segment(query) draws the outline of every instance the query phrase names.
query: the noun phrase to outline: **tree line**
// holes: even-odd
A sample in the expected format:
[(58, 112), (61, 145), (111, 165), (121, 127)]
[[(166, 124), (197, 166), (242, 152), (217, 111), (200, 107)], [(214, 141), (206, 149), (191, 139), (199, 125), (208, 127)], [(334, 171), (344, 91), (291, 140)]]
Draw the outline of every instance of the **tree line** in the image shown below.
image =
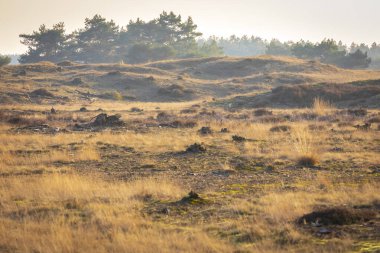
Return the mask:
[(40, 61), (49, 61), (56, 62), (66, 60), (79, 61), (91, 63), (107, 63), (124, 61), (130, 63), (138, 63), (173, 58), (201, 57), (222, 55), (223, 51), (213, 42), (206, 42), (201, 44), (196, 40), (203, 34), (197, 31), (197, 26), (191, 17), (189, 17), (183, 21), (181, 15), (177, 15), (172, 12), (169, 13), (164, 11), (155, 19), (146, 22), (140, 19), (132, 20), (124, 27), (120, 27), (112, 20), (107, 20), (100, 15), (85, 19), (84, 28), (79, 29), (69, 34), (66, 33), (65, 26), (63, 22), (56, 24), (49, 28), (42, 24), (38, 30), (30, 34), (20, 34), (21, 43), (28, 47), (28, 51), (19, 58), (19, 63), (28, 63)]
[(268, 55), (276, 55), (291, 56), (304, 59), (314, 60), (318, 60), (325, 63), (332, 64), (345, 68), (366, 68), (370, 67), (375, 68), (380, 68), (380, 44), (374, 43), (370, 46), (363, 44), (352, 43), (349, 47), (340, 41), (336, 41), (332, 39), (325, 39), (319, 42), (313, 43), (313, 42), (301, 40), (297, 42), (287, 41), (289, 42), (282, 42), (276, 39), (268, 41), (258, 37), (252, 36), (250, 37), (246, 36), (238, 37), (233, 35), (228, 38), (218, 37), (210, 37), (208, 40), (216, 42), (219, 47), (223, 48), (224, 54), (232, 56), (251, 56), (267, 54)]
[(27, 52), (19, 57), (19, 63), (28, 63), (42, 61), (48, 61), (57, 62), (67, 60), (91, 63), (112, 63), (117, 62), (138, 63), (177, 58), (205, 57), (226, 55), (233, 56), (252, 56), (266, 54), (292, 56), (304, 59), (316, 60), (346, 68), (362, 68), (375, 67), (380, 68), (380, 44), (374, 43), (370, 46), (363, 44), (358, 45), (354, 43), (349, 46), (332, 39), (326, 39), (315, 43), (303, 40), (296, 42), (282, 42), (276, 39), (268, 41), (259, 37), (251, 36), (238, 37), (234, 35), (227, 38), (213, 36), (206, 39), (202, 38), (202, 33), (197, 30), (197, 26), (191, 17), (183, 20), (181, 16), (174, 13), (164, 11), (155, 19), (147, 21), (141, 19), (131, 20), (125, 27), (119, 27), (113, 20), (109, 20), (97, 14), (91, 18), (85, 18), (84, 27), (70, 33), (66, 33), (64, 22), (53, 25), (50, 29), (43, 24), (31, 34), (20, 34), (21, 43), (28, 47)]

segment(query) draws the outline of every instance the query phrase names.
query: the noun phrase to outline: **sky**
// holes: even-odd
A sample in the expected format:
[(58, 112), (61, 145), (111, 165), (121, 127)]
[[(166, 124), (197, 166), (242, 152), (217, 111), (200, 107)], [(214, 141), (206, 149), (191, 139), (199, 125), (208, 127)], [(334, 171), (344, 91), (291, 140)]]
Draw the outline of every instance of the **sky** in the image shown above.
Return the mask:
[(370, 44), (374, 42), (380, 43), (380, 24), (380, 0), (225, 0), (0, 0), (0, 53), (22, 53), (27, 50), (20, 42), (18, 35), (22, 33), (31, 33), (42, 24), (50, 26), (61, 21), (65, 23), (68, 33), (84, 26), (84, 18), (99, 14), (109, 19), (113, 19), (119, 26), (125, 26), (130, 20), (139, 17), (146, 21), (158, 17), (163, 10), (172, 11), (185, 17), (192, 16), (194, 21), (198, 26), (198, 30), (203, 33), (206, 38), (211, 35), (222, 36), (229, 36), (233, 34), (240, 36), (245, 34), (259, 36), (266, 39), (277, 38), (283, 41), (304, 39), (315, 42), (327, 38), (333, 38), (349, 45), (352, 41)]

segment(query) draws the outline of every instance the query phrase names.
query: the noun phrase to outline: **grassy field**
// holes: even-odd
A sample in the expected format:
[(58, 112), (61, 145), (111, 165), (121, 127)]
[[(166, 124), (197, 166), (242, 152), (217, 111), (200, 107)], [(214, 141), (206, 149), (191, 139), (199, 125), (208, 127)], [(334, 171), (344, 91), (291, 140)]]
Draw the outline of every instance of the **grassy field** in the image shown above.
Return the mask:
[[(67, 85), (57, 86), (44, 85), (44, 81), (53, 85), (60, 77), (64, 83), (73, 78), (70, 69), (54, 73), (54, 81), (45, 81), (51, 73), (34, 72), (26, 77), (10, 77), (17, 67), (6, 67), (0, 83), (2, 94), (30, 92), (43, 87), (54, 94), (54, 99), (42, 96), (25, 101), (14, 95), (12, 103), (1, 103), (0, 115), (0, 252), (153, 252), (281, 252), (380, 252), (380, 109), (340, 108), (332, 102), (316, 96), (312, 104), (303, 108), (244, 108), (219, 106), (219, 101), (211, 98), (212, 93), (205, 92), (184, 101), (171, 102), (115, 100), (97, 98), (92, 101), (67, 93), (73, 90), (99, 92), (100, 88)], [(220, 85), (229, 81), (216, 79), (220, 66), (228, 63), (241, 64), (242, 59), (218, 59), (209, 62), (177, 61), (153, 63), (137, 67), (149, 71), (170, 72), (174, 81), (185, 67), (198, 69), (199, 85)], [(311, 68), (303, 61), (284, 59), (287, 68), (304, 66), (304, 74)], [(365, 72), (347, 71), (346, 82), (364, 80)], [(90, 68), (122, 71), (122, 75), (129, 75), (116, 66), (86, 66), (86, 72)], [(327, 79), (328, 71), (335, 72), (335, 68), (323, 64), (323, 78)], [(378, 72), (368, 72), (367, 79), (377, 79)], [(44, 70), (58, 67), (45, 62)], [(69, 100), (61, 100), (60, 96), (69, 96)], [(14, 87), (8, 88), (13, 79)], [(83, 73), (75, 69), (75, 75)], [(280, 62), (271, 67), (282, 66)], [(89, 76), (81, 78), (88, 82)]]

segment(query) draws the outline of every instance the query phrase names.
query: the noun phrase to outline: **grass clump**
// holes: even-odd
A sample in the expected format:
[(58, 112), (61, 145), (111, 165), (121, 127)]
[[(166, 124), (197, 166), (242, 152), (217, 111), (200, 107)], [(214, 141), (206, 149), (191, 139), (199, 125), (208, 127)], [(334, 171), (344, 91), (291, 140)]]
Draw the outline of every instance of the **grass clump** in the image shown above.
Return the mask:
[(326, 101), (319, 97), (315, 97), (313, 102), (312, 109), (312, 111), (316, 114), (320, 116), (323, 115), (325, 115), (335, 109), (337, 109), (328, 101)]
[(295, 159), (298, 165), (303, 166), (311, 167), (317, 165), (320, 160), (320, 150), (317, 150), (314, 135), (312, 135), (307, 127), (301, 126), (300, 125), (293, 127), (292, 131), (290, 135), (292, 146), (295, 152)]

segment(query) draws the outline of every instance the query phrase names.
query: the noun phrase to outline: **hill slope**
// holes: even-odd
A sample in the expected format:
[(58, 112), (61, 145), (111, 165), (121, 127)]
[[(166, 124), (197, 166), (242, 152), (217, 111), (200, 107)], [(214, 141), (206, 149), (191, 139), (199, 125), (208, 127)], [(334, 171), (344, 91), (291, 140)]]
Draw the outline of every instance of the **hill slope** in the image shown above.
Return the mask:
[(332, 102), (335, 106), (342, 107), (355, 107), (376, 108), (380, 108), (380, 80), (370, 80), (368, 81), (360, 81), (342, 84), (330, 83), (325, 83), (306, 85), (281, 86), (273, 89), (269, 92), (258, 94), (250, 94), (237, 96), (227, 99), (222, 99), (215, 104), (230, 108), (249, 108), (268, 107), (291, 108), (297, 108), (308, 107), (312, 105), (315, 98), (322, 98), (323, 100)]
[[(78, 64), (70, 62), (64, 62), (56, 64), (48, 62), (42, 62), (34, 64), (13, 66), (7, 66), (0, 69), (0, 103), (68, 103), (80, 100), (108, 99), (141, 101), (189, 101), (211, 97), (218, 98), (248, 94), (254, 92), (268, 92), (275, 88), (284, 86), (307, 85), (322, 83), (347, 83), (366, 80), (380, 79), (380, 71), (347, 70), (313, 61), (307, 61), (286, 57), (261, 56), (248, 58), (224, 57), (162, 61), (139, 65), (117, 64)], [(48, 92), (34, 92), (39, 89), (43, 89)], [(263, 103), (269, 105), (277, 101), (269, 100), (270, 103)]]

